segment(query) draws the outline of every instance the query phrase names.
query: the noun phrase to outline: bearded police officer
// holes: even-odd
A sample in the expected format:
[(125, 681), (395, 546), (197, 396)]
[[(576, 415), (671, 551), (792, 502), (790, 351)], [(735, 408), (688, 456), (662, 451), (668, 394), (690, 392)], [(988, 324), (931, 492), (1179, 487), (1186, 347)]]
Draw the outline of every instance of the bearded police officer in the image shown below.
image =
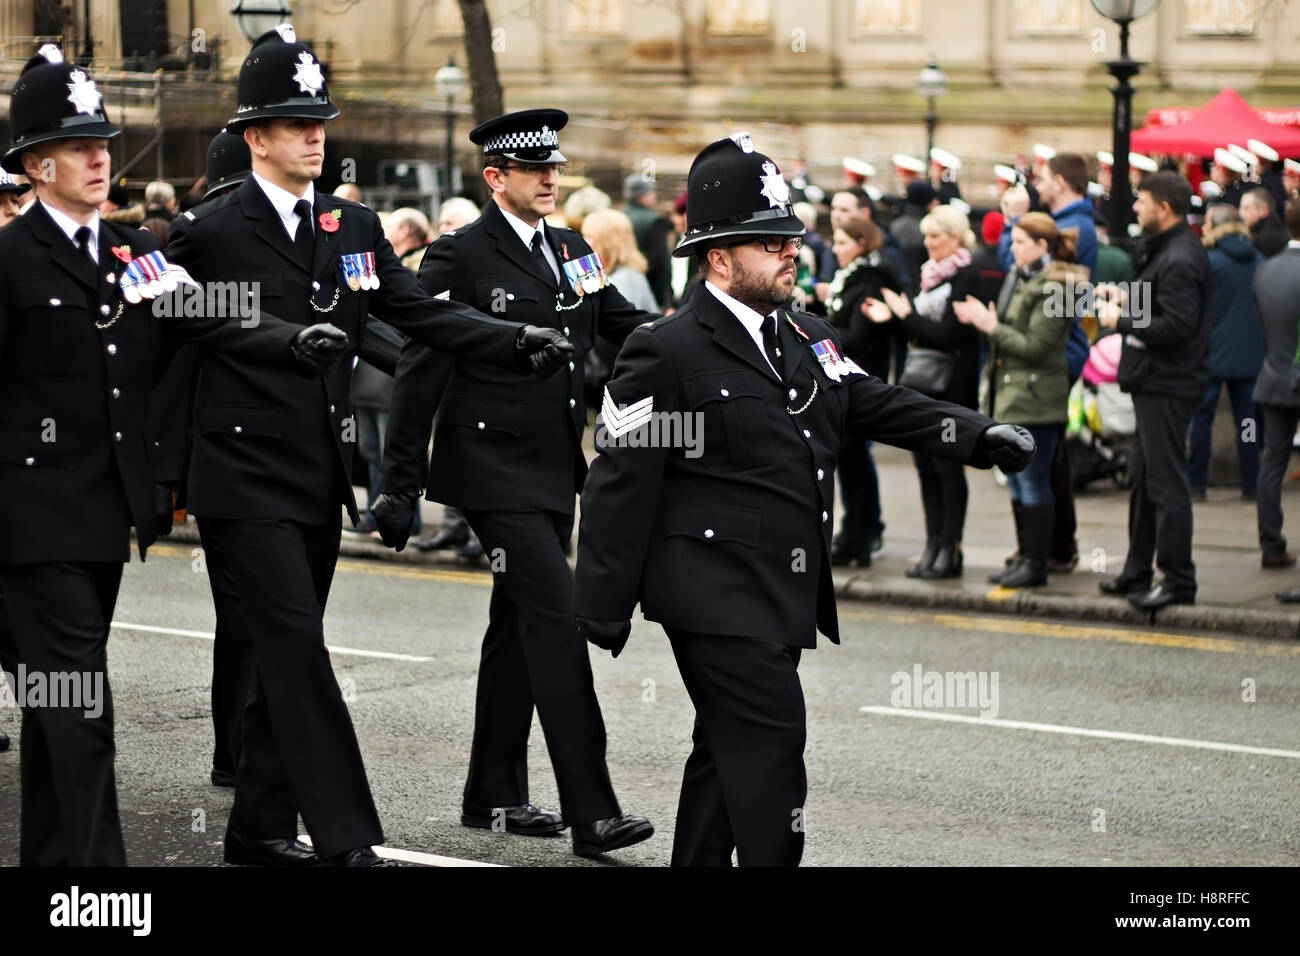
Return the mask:
[(124, 562), (129, 559), (129, 530), (134, 526), (141, 557), (156, 535), (155, 486), (146, 436), (149, 397), (164, 335), (193, 339), (251, 360), (294, 366), (293, 348), (307, 358), (321, 340), (322, 327), (305, 330), (270, 321), (256, 329), (243, 329), (236, 319), (160, 319), (155, 298), (188, 277), (165, 261), (153, 235), (102, 221), (97, 213), (112, 180), (107, 140), (120, 132), (107, 119), (96, 84), (84, 70), (65, 62), (58, 48), (47, 45), (25, 65), (11, 96), (12, 145), (1, 162), (9, 172), (24, 172), (35, 185), (36, 203), (0, 234), (0, 441), (0, 578), (21, 665), (29, 675), (71, 675), (95, 691), (95, 701), (30, 700), (23, 713), (21, 862), (25, 865), (123, 865), (125, 860), (115, 792), (113, 710), (106, 674), (106, 642)]
[[(197, 517), (214, 590), (230, 582), (255, 659), (243, 716), (242, 749), (225, 843), (225, 860), (244, 864), (374, 866), (383, 862), (369, 849), (383, 839), (354, 731), (324, 644), (322, 618), (338, 552), (341, 506), (357, 521), (350, 474), (356, 434), (348, 403), (350, 362), (322, 376), (295, 376), (266, 365), (238, 363), (206, 351), (201, 357), (188, 488), (188, 507)], [(329, 98), (320, 63), (286, 24), (258, 38), (241, 69), (237, 87), (238, 109), (226, 128), (243, 135), (252, 155), (252, 174), (234, 193), (178, 218), (171, 233), (171, 253), (202, 281), (245, 289), (260, 301), (261, 312), (302, 324), (327, 321), (337, 327), (342, 350), (350, 351), (365, 339), (368, 313), (433, 346), (507, 368), (519, 380), (528, 368), (545, 375), (560, 368), (570, 347), (560, 334), (491, 319), (462, 306), (426, 298), (385, 239), (377, 216), (362, 205), (315, 193), (324, 155), (324, 122), (339, 115)], [(313, 841), (315, 853), (294, 839), (299, 812)]]
[[(627, 640), (633, 606), (664, 625), (696, 713), (693, 748), (683, 778), (672, 857), (673, 865), (729, 865), (735, 848), (741, 865), (795, 865), (803, 846), (805, 710), (796, 670), (802, 649), (815, 647), (817, 630), (839, 643), (830, 569), (832, 478), (842, 434), (851, 432), (920, 452), (1013, 472), (1026, 467), (1034, 449), (1027, 432), (873, 378), (844, 356), (836, 330), (819, 318), (785, 312), (794, 285), (794, 263), (803, 233), (777, 166), (740, 134), (708, 145), (694, 160), (688, 179), (687, 230), (674, 255), (692, 255), (703, 281), (678, 312), (636, 331), (627, 339), (605, 393), (596, 459), (584, 487), (573, 609), (588, 640), (618, 655)], [(686, 416), (700, 424), (702, 449), (667, 440)]]
[[(607, 281), (598, 258), (577, 232), (550, 227), (543, 219), (555, 211), (558, 176), (566, 161), (557, 141), (568, 115), (557, 109), (533, 109), (497, 117), (471, 130), (470, 139), (483, 149), (483, 176), (492, 197), (477, 221), (434, 242), (423, 260), (419, 275), (425, 290), (515, 320), (561, 329), (575, 347), (566, 375), (525, 385), (480, 362), (452, 360), (415, 346), (404, 351), (397, 375), (386, 442), (384, 498), (373, 509), (386, 543), (401, 548), (426, 477), (424, 457), (434, 410), (438, 412), (432, 457), (427, 469), (428, 498), (463, 510), (491, 562), (495, 579), (479, 671), (474, 732), (461, 817), (465, 826), (490, 827), (499, 818), (509, 832), (547, 836), (571, 826), (574, 852), (590, 856), (639, 842), (654, 833), (648, 820), (620, 812), (605, 762), (606, 733), (585, 645), (572, 623), (572, 574), (565, 557), (572, 535), (575, 496), (585, 478), (583, 356), (598, 334), (618, 346), (636, 326), (659, 316), (634, 309)], [(562, 814), (530, 805), (525, 754), (535, 706), (543, 729), (559, 789)]]

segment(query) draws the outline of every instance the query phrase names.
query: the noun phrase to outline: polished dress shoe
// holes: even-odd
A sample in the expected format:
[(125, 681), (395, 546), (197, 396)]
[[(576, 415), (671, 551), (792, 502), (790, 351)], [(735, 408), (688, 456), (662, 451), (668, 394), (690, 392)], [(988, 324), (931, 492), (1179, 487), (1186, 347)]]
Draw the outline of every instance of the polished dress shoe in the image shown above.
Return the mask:
[(1143, 580), (1126, 578), (1122, 575), (1112, 579), (1101, 581), (1098, 585), (1100, 592), (1106, 595), (1123, 597), (1132, 593), (1148, 591), (1151, 587), (1150, 579)]
[(456, 553), (457, 557), (463, 558), (471, 560), (476, 560), (483, 557), (485, 553), (485, 549), (476, 535), (471, 534), (465, 543), (456, 548)]
[(1051, 574), (1068, 574), (1073, 572), (1079, 561), (1079, 556), (1077, 551), (1070, 556), (1065, 558), (1048, 556), (1046, 567), (1047, 571)]
[(638, 843), (654, 835), (654, 828), (648, 820), (640, 816), (622, 815), (572, 826), (574, 854), (586, 857), (595, 856)]
[(311, 847), (295, 839), (286, 838), (256, 839), (244, 838), (235, 831), (228, 829), (225, 836), (224, 849), (225, 862), (236, 865), (274, 867), (291, 867), (314, 866), (321, 862)]
[(399, 867), (398, 861), (382, 858), (375, 854), (371, 847), (360, 847), (341, 854), (323, 859), (319, 863), (324, 867)]
[(911, 578), (921, 578), (934, 560), (939, 548), (939, 539), (928, 539), (921, 555), (917, 563), (905, 571), (905, 576)]
[(233, 772), (212, 768), (210, 775), (211, 782), (213, 786), (228, 788), (233, 788), (236, 784), (236, 774)]
[(561, 814), (553, 811), (538, 808), (530, 804), (495, 808), (465, 803), (462, 810), (461, 823), (466, 826), (500, 831), (504, 825), (504, 832), (537, 836), (547, 836), (557, 834), (566, 827)]
[(6, 734), (0, 731), (0, 752), (7, 751), (10, 746), (10, 741)]
[(1126, 598), (1132, 606), (1141, 610), (1156, 610), (1171, 604), (1195, 604), (1195, 592), (1181, 592), (1170, 589), (1163, 582), (1148, 590), (1130, 593)]
[(1289, 590), (1276, 593), (1275, 597), (1279, 602), (1286, 603), (1300, 603), (1300, 586)]
[(1264, 552), (1261, 556), (1261, 567), (1265, 569), (1283, 569), (1293, 567), (1297, 562), (1297, 557), (1292, 553), (1284, 551), (1280, 552)]
[(469, 540), (469, 531), (463, 527), (444, 527), (439, 528), (434, 534), (427, 538), (418, 540), (414, 542), (416, 549), (425, 552), (462, 546)]
[(928, 580), (961, 577), (963, 569), (963, 558), (959, 545), (953, 544), (941, 544), (938, 548), (931, 563), (920, 572), (920, 578)]

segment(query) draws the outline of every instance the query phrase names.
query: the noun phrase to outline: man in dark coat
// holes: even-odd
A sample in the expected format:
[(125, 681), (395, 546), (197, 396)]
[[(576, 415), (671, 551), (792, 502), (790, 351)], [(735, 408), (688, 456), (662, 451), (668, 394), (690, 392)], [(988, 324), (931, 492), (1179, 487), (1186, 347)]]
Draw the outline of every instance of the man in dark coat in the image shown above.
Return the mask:
[[(733, 848), (742, 866), (796, 865), (803, 845), (805, 711), (796, 669), (803, 649), (815, 647), (817, 630), (838, 643), (838, 626), (829, 566), (833, 475), (842, 434), (850, 428), (890, 443), (987, 467), (1019, 472), (1032, 458), (1033, 442), (1023, 430), (1000, 425), (969, 409), (886, 385), (843, 357), (839, 336), (824, 319), (783, 311), (794, 284), (794, 261), (803, 231), (775, 163), (754, 149), (747, 133), (710, 144), (695, 159), (688, 178), (688, 229), (675, 254), (692, 255), (705, 280), (677, 313), (636, 331), (627, 339), (605, 394), (595, 462), (584, 487), (574, 610), (589, 641), (618, 655), (627, 640), (634, 605), (665, 627), (696, 714), (694, 745), (683, 779), (672, 857), (673, 865), (730, 865)], [(684, 440), (690, 427), (706, 437), (702, 447)]]
[[(326, 375), (291, 375), (268, 365), (233, 361), (206, 350), (201, 358), (188, 486), (188, 508), (196, 515), (214, 589), (229, 580), (254, 652), (254, 670), (243, 717), (243, 743), (225, 844), (227, 862), (279, 866), (311, 865), (374, 866), (381, 862), (370, 847), (384, 841), (353, 728), (325, 649), (322, 620), (339, 546), (341, 507), (358, 523), (351, 473), (356, 430), (349, 408), (350, 362), (341, 362)], [(552, 331), (523, 327), (425, 296), (385, 239), (377, 215), (360, 204), (316, 194), (314, 184), (324, 160), (324, 122), (338, 116), (313, 53), (284, 25), (258, 39), (239, 72), (237, 112), (226, 128), (243, 134), (252, 155), (252, 175), (229, 196), (186, 213), (173, 223), (170, 248), (174, 258), (214, 288), (234, 288), (258, 301), (261, 311), (297, 324), (327, 319), (334, 328), (335, 356), (363, 347), (369, 314), (452, 354), (472, 353), (484, 362), (546, 374), (558, 368), (569, 343)], [(314, 852), (294, 839), (299, 812), (313, 841)]]
[[(1192, 506), (1186, 471), (1186, 437), (1193, 412), (1208, 385), (1209, 315), (1209, 265), (1205, 250), (1186, 222), (1191, 196), (1189, 184), (1178, 174), (1166, 171), (1142, 179), (1134, 209), (1146, 239), (1140, 253), (1134, 298), (1122, 302), (1111, 300), (1098, 303), (1099, 323), (1124, 335), (1118, 379), (1122, 389), (1133, 396), (1137, 425), (1129, 465), (1132, 482), (1129, 515), (1129, 551), (1120, 576), (1100, 583), (1103, 594), (1123, 595), (1139, 609), (1155, 610), (1172, 603), (1194, 603), (1196, 591), (1195, 567), (1192, 561)], [(1164, 578), (1152, 587), (1153, 558)]]
[(1268, 189), (1261, 187), (1256, 187), (1245, 192), (1241, 198), (1239, 206), (1240, 217), (1249, 229), (1251, 241), (1265, 258), (1270, 258), (1280, 252), (1286, 247), (1288, 240), (1287, 229), (1278, 213), (1274, 198)]
[[(575, 349), (566, 375), (526, 385), (494, 368), (411, 346), (404, 350), (396, 378), (385, 448), (385, 492), (373, 510), (386, 544), (403, 547), (420, 488), (427, 487), (427, 498), (462, 509), (485, 550), (495, 577), (478, 678), (474, 731), (461, 818), (464, 825), (542, 836), (571, 827), (575, 853), (591, 856), (644, 840), (654, 832), (648, 820), (621, 812), (605, 764), (606, 735), (585, 644), (572, 624), (572, 574), (565, 557), (572, 534), (575, 498), (587, 471), (581, 442), (585, 424), (583, 357), (599, 335), (619, 347), (632, 329), (659, 316), (635, 309), (606, 279), (588, 244), (573, 230), (552, 228), (543, 219), (554, 210), (559, 169), (566, 161), (557, 141), (568, 115), (557, 109), (519, 111), (487, 121), (470, 132), (470, 139), (483, 149), (483, 176), (492, 197), (476, 222), (441, 237), (430, 247), (419, 272), (425, 291), (514, 320), (560, 327)], [(530, 805), (525, 754), (535, 707), (542, 726), (560, 794), (562, 814)], [(424, 456), (436, 408), (433, 456), (425, 468)]]

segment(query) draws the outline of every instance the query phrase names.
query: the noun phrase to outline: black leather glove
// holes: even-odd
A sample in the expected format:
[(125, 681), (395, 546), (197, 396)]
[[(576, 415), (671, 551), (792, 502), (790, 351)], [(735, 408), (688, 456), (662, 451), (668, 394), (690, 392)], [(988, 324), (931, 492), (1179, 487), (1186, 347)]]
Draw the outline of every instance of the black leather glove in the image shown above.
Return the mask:
[(1007, 474), (1017, 473), (1025, 469), (1032, 461), (1036, 449), (1032, 436), (1024, 427), (1008, 424), (997, 424), (985, 430), (980, 437), (979, 446), (988, 456), (994, 465)]
[(573, 353), (573, 346), (558, 330), (528, 325), (521, 328), (516, 337), (516, 353), (521, 356), (521, 367), (542, 379), (548, 378), (558, 372), (567, 364)]
[(156, 483), (154, 487), (154, 507), (157, 528), (156, 533), (160, 537), (169, 535), (173, 527), (173, 515), (175, 508), (172, 485)]
[(589, 643), (611, 652), (616, 659), (626, 645), (630, 632), (631, 624), (630, 620), (612, 621), (591, 619), (574, 615), (579, 632)]
[(384, 545), (393, 548), (399, 552), (403, 550), (408, 540), (419, 500), (419, 492), (400, 492), (398, 493), (384, 493), (379, 496), (370, 510)]
[(290, 346), (295, 359), (304, 367), (310, 371), (320, 373), (331, 371), (349, 350), (348, 336), (344, 331), (329, 323), (322, 323), (307, 327), (296, 335)]

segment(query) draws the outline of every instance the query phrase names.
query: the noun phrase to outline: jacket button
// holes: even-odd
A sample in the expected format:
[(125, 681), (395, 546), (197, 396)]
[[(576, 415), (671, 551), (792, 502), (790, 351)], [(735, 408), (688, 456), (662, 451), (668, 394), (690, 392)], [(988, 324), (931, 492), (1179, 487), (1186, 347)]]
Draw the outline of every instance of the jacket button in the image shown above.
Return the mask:
[(120, 431), (114, 433), (114, 438), (115, 442), (121, 442), (123, 436)]
[(109, 305), (103, 304), (100, 308), (101, 314), (106, 315), (110, 314), (111, 310)]
[(797, 391), (794, 389), (790, 389), (788, 393), (788, 398), (793, 401), (797, 395)]
[(712, 529), (706, 529), (703, 533), (705, 538), (710, 538), (714, 537), (715, 533)]
[(335, 408), (337, 407), (333, 404), (329, 405), (329, 410), (331, 414), (335, 413)]
[(805, 438), (811, 438), (811, 433), (809, 430), (805, 429), (802, 433)]
[(570, 371), (574, 371), (575, 369), (575, 363), (571, 361), (571, 362), (568, 363), (568, 367)]
[(481, 421), (480, 420), (477, 424), (477, 428), (481, 430), (485, 429), (485, 422)]
[(817, 478), (820, 480), (824, 479), (824, 470), (820, 468), (817, 471)]
[(507, 293), (506, 299), (511, 301), (515, 299), (515, 295), (512, 293)]
[(729, 397), (729, 390), (725, 388), (720, 389), (720, 395), (725, 398), (725, 397)]
[(33, 466), (35, 463), (35, 457), (27, 457), (23, 463), (27, 466)]
[(114, 399), (120, 398), (121, 394), (121, 389), (114, 387), (111, 393)]
[(110, 343), (106, 349), (108, 355), (113, 356), (117, 354), (117, 348), (115, 344)]
[(827, 511), (823, 511), (822, 514), (822, 521), (825, 522), (827, 521), (829, 516)]
[(61, 306), (61, 300), (57, 298), (51, 298), (49, 301), (49, 305), (52, 307), (57, 307)]
[(235, 434), (242, 434), (242, 426), (235, 425), (233, 429)]
[(312, 281), (312, 287), (313, 291), (319, 291), (320, 285), (318, 281)]
[(116, 284), (116, 277), (114, 273), (110, 273), (105, 275), (105, 281), (109, 284)]
[(566, 336), (570, 334), (570, 330), (569, 327), (564, 327), (564, 333)]
[(571, 408), (575, 407), (577, 401), (573, 398), (569, 398), (569, 405)]

